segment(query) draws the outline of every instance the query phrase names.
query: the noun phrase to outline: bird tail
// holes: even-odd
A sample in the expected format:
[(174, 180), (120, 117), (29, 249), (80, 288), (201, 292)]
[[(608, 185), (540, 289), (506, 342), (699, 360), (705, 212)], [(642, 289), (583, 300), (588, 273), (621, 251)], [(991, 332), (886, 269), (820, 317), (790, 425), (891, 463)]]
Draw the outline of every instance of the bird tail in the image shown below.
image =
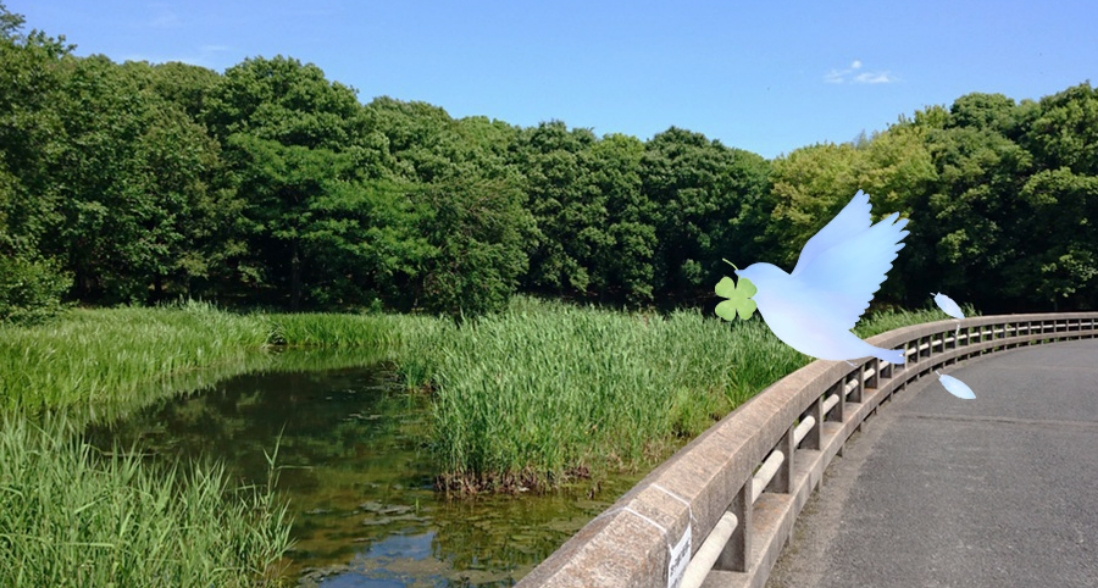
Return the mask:
[(896, 365), (901, 365), (905, 363), (905, 357), (904, 350), (889, 350), (877, 348), (874, 356), (880, 359)]

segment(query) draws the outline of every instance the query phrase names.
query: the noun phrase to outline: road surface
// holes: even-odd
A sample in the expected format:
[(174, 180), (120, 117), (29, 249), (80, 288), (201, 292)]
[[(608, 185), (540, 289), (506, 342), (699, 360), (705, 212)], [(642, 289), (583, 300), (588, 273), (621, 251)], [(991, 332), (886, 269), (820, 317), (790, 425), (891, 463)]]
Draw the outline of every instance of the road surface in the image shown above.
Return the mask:
[(798, 518), (794, 537), (771, 574), (767, 588), (936, 587), (979, 588), (1098, 588), (1098, 338), (1036, 346), (994, 354), (943, 371), (969, 384), (978, 399), (966, 401), (950, 396), (933, 375), (915, 383), (878, 411), (827, 470), (822, 487)]

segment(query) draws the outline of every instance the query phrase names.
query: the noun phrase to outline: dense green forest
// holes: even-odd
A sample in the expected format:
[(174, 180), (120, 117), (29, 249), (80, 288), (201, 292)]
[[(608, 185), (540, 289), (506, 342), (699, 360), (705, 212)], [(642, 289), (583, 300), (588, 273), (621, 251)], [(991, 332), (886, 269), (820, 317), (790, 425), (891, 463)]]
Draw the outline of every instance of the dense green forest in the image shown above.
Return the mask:
[(877, 302), (918, 308), (938, 289), (985, 312), (1095, 309), (1098, 301), (1098, 95), (1088, 82), (1035, 101), (1016, 102), (999, 94), (968, 94), (947, 107), (929, 107), (862, 141), (808, 146), (773, 160), (673, 127), (645, 141), (616, 133), (603, 136), (553, 120), (527, 129), (483, 117), (453, 118), (437, 106), (382, 97), (363, 105), (353, 88), (328, 80), (320, 68), (286, 57), (248, 59), (222, 73), (179, 63), (114, 62), (102, 56), (75, 57), (65, 39), (26, 29), (22, 18), (0, 7), (0, 319), (31, 320), (63, 301), (93, 305), (144, 304), (191, 296), (229, 307), (419, 311), (470, 316), (502, 308), (516, 291), (631, 307), (704, 304), (725, 268), (722, 256), (742, 265), (769, 260), (790, 270), (803, 243), (861, 189), (872, 194), (875, 216), (897, 211), (910, 218), (910, 235)]

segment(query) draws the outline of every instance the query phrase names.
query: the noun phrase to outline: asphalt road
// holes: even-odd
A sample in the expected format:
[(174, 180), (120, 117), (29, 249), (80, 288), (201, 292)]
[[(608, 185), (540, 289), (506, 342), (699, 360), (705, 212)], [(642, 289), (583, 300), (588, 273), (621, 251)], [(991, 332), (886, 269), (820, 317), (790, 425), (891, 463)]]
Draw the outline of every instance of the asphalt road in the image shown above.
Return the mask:
[(978, 398), (966, 402), (948, 394), (933, 375), (903, 391), (856, 435), (826, 472), (822, 490), (809, 501), (796, 524), (795, 536), (771, 574), (767, 588), (934, 587), (1057, 588), (1098, 587), (1098, 339), (1034, 346), (989, 356), (943, 371), (969, 384)]

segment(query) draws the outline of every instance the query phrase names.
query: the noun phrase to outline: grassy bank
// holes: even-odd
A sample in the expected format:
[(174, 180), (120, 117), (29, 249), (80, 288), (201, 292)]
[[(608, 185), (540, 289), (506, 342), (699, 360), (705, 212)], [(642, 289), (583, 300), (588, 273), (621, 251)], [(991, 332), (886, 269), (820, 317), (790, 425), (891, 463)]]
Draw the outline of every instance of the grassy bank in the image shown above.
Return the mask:
[(17, 409), (29, 412), (59, 409), (75, 405), (102, 405), (146, 399), (150, 385), (176, 374), (209, 366), (243, 363), (266, 346), (271, 326), (257, 317), (231, 315), (204, 305), (194, 304), (182, 309), (146, 309), (72, 310), (55, 322), (35, 327), (0, 327), (0, 404), (6, 412)]
[(158, 397), (198, 387), (209, 381), (208, 372), (225, 376), (266, 367), (269, 363), (269, 350), (280, 347), (325, 346), (368, 350), (370, 358), (376, 353), (387, 357), (398, 349), (400, 331), (420, 322), (429, 330), (433, 319), (410, 317), (319, 314), (232, 314), (204, 304), (192, 303), (176, 308), (73, 309), (52, 323), (33, 327), (0, 326), (0, 412), (17, 410), (30, 413), (86, 406), (100, 410), (119, 405), (141, 405)]

